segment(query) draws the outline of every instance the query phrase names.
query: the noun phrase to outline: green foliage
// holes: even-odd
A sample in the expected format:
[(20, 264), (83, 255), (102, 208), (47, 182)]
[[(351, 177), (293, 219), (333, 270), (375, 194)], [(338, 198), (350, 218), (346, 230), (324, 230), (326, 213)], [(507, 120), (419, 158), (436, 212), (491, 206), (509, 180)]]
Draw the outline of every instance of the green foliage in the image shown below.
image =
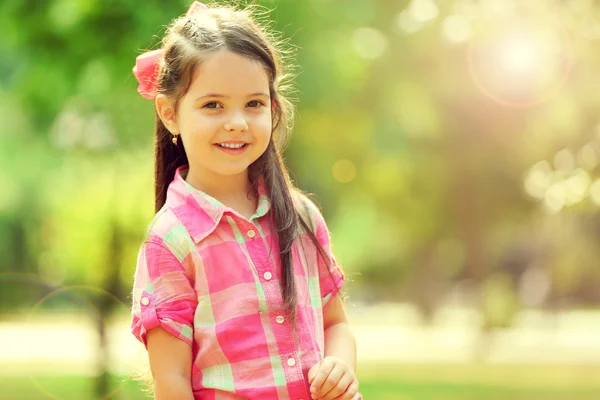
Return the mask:
[[(502, 61), (490, 49), (508, 24), (501, 24), (498, 10), (487, 9), (484, 2), (451, 1), (434, 9), (416, 9), (412, 2), (311, 0), (307, 1), (268, 0), (258, 2), (272, 9), (269, 16), (297, 50), (299, 99), (295, 134), (285, 156), (299, 186), (316, 194), (331, 227), (337, 257), (352, 276), (350, 291), (355, 299), (385, 299), (441, 302), (443, 292), (423, 300), (408, 289), (430, 280), (449, 288), (465, 278), (475, 282), (486, 292), (479, 299), (492, 324), (504, 325), (524, 301), (518, 289), (525, 272), (532, 266), (541, 267), (554, 286), (535, 306), (567, 298), (583, 304), (599, 304), (596, 242), (599, 234), (600, 187), (595, 179), (600, 151), (597, 122), (598, 97), (593, 85), (600, 58), (592, 46), (594, 38), (593, 17), (598, 18), (600, 7), (591, 1), (551, 2), (567, 39), (558, 42), (556, 50), (571, 67), (557, 78), (545, 69), (529, 80), (498, 74), (490, 60)], [(113, 270), (108, 265), (117, 255), (121, 280), (120, 297), (126, 301), (137, 248), (152, 214), (153, 105), (139, 96), (131, 69), (139, 52), (156, 47), (165, 24), (186, 10), (187, 2), (82, 1), (52, 0), (37, 3), (13, 0), (0, 4), (0, 188), (0, 273), (36, 274), (55, 285), (84, 284), (102, 286)], [(2, 282), (0, 304), (32, 304), (44, 291), (13, 299), (18, 286)], [(507, 0), (506, 18), (538, 16), (540, 7)], [(456, 41), (460, 26), (466, 19), (472, 40)], [(116, 254), (110, 240), (117, 231), (122, 242)], [(543, 159), (550, 166), (538, 174), (533, 167)], [(565, 168), (563, 148), (573, 155)], [(545, 100), (517, 107), (519, 100), (533, 100)], [(561, 84), (548, 96), (546, 84)]]

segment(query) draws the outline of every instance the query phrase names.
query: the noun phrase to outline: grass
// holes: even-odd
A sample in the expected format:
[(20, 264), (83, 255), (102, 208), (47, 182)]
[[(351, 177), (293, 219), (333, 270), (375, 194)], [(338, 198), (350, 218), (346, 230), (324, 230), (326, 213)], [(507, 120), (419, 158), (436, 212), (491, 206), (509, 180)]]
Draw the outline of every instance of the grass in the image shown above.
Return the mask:
[[(532, 366), (462, 365), (392, 366), (360, 366), (358, 373), (361, 383), (361, 392), (367, 400), (545, 400), (600, 400), (600, 367)], [(20, 377), (0, 377), (0, 400), (94, 400), (93, 391), (93, 382), (91, 378), (70, 376)], [(139, 384), (129, 379), (112, 378), (112, 395), (104, 399), (119, 400), (144, 400), (150, 398), (144, 395)]]

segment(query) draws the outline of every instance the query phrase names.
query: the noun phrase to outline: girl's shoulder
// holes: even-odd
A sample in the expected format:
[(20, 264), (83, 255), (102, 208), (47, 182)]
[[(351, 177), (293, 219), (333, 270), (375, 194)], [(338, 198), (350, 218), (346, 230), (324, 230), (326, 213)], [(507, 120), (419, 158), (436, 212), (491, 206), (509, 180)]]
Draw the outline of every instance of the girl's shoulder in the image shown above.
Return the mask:
[(309, 222), (311, 227), (314, 232), (319, 224), (324, 223), (323, 217), (320, 208), (312, 197), (312, 195), (294, 187), (291, 191), (295, 209), (298, 213), (305, 221)]
[(189, 251), (190, 246), (194, 246), (193, 239), (185, 226), (169, 206), (166, 203), (155, 215), (149, 223), (146, 228), (144, 243), (151, 242), (160, 244), (169, 249), (175, 254), (185, 254)]

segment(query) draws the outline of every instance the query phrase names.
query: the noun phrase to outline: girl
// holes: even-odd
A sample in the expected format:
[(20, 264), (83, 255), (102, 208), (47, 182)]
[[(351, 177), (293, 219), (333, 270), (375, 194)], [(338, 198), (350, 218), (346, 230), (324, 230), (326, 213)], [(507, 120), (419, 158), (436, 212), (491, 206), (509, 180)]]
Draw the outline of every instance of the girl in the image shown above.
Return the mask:
[(292, 117), (290, 104), (281, 93), (283, 77), (277, 49), (246, 11), (209, 7), (195, 1), (186, 15), (174, 21), (168, 29), (162, 48), (139, 56), (134, 69), (141, 95), (154, 100), (156, 115), (155, 148), (156, 212), (138, 256), (133, 293), (132, 333), (147, 347), (156, 400), (258, 399), (360, 399), (355, 375), (356, 353), (355, 339), (349, 328), (339, 291), (345, 278), (331, 253), (327, 227), (317, 207), (292, 186), (281, 158), (281, 147)]

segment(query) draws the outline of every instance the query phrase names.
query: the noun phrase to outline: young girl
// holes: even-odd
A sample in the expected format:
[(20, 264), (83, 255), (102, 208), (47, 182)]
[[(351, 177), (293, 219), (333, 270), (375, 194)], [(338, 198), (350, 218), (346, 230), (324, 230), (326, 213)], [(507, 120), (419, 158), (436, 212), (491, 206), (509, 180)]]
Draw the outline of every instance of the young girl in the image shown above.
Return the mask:
[(278, 51), (247, 11), (209, 7), (195, 1), (186, 15), (172, 22), (163, 41), (163, 48), (138, 56), (134, 70), (141, 96), (154, 100), (156, 112), (155, 150), (156, 212), (138, 256), (134, 283), (132, 333), (147, 347), (156, 400), (287, 399), (360, 399), (355, 371), (356, 348), (339, 293), (345, 278), (331, 253), (328, 230), (318, 208), (291, 184), (281, 158), (282, 141), (289, 129), (292, 108), (280, 91), (283, 78)]

